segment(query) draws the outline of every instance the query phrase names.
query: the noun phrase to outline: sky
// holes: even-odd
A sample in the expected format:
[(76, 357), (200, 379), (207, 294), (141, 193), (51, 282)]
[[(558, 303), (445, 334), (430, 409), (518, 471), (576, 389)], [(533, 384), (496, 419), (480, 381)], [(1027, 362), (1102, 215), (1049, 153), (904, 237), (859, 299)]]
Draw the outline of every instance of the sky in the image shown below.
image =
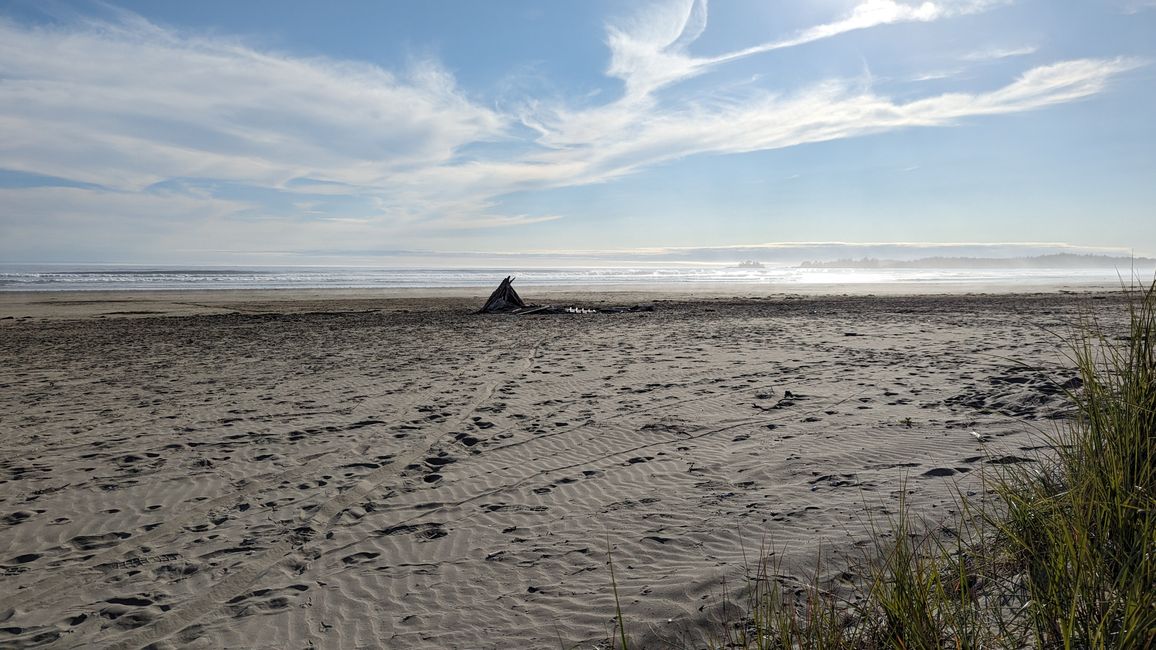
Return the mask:
[(68, 2), (56, 0), (0, 0), (0, 262), (445, 265), (458, 260), (606, 261), (758, 259), (761, 251), (799, 250), (837, 258), (881, 251), (998, 256), (1063, 251), (1156, 256), (1156, 0), (734, 0), (421, 2), (247, 0)]

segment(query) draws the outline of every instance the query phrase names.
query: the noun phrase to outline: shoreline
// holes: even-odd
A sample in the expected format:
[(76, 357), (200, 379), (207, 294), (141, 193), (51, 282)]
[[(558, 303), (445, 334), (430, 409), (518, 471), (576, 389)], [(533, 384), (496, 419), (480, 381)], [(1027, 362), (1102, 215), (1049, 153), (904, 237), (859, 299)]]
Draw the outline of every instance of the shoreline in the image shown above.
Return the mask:
[[(254, 305), (261, 305), (265, 311), (319, 309), (381, 308), (404, 305), (412, 309), (447, 304), (467, 308), (475, 300), (479, 308), (493, 288), (453, 287), (439, 288), (345, 289), (239, 289), (0, 291), (0, 319), (87, 318), (98, 316), (180, 316), (215, 313), (228, 313), (238, 308), (251, 311)], [(570, 286), (539, 286), (517, 287), (524, 300), (531, 303), (556, 304), (612, 305), (658, 302), (690, 302), (726, 299), (760, 301), (925, 297), (933, 298), (990, 296), (1005, 299), (1011, 296), (1072, 295), (1087, 296), (1120, 294), (1120, 287), (1100, 284), (1078, 285), (1051, 284), (1006, 286), (978, 284), (944, 285), (894, 283), (873, 285), (821, 285), (805, 287), (727, 284), (709, 285), (649, 285), (611, 286), (581, 289)]]

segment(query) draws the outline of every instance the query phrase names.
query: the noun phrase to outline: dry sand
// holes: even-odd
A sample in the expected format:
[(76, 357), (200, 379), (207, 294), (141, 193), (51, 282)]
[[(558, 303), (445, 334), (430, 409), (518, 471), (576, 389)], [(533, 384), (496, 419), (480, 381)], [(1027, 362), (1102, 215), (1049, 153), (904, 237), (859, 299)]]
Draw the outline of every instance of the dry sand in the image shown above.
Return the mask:
[[(838, 556), (863, 544), (865, 520), (893, 509), (905, 474), (914, 507), (934, 519), (950, 511), (952, 486), (973, 487), (980, 467), (1032, 457), (1064, 406), (1051, 380), (1068, 380), (1058, 340), (1042, 328), (1063, 328), (1080, 310), (1119, 313), (1117, 295), (1059, 295), (673, 299), (617, 294), (611, 303), (654, 300), (654, 313), (518, 317), (471, 315), (476, 299), (268, 293), (238, 294), (8, 294), (0, 302), (0, 647), (515, 648), (599, 647), (615, 614), (605, 550), (610, 543), (629, 629), (645, 648), (688, 634), (709, 618), (724, 588), (737, 590), (746, 558), (767, 538), (781, 550), (785, 573), (804, 576), (819, 545)], [(555, 304), (584, 297), (553, 295)], [(981, 447), (972, 430), (992, 440)]]

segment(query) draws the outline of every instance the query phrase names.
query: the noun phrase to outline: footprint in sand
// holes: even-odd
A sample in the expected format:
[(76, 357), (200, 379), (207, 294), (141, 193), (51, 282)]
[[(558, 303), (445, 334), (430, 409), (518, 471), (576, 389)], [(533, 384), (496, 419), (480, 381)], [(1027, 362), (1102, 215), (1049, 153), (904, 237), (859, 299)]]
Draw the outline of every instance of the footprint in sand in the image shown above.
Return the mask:
[(168, 605), (156, 604), (153, 599), (141, 597), (115, 597), (105, 600), (109, 605), (99, 610), (97, 615), (109, 621), (108, 626), (116, 629), (125, 630), (135, 629), (150, 624), (159, 618), (162, 612), (172, 608)]
[(131, 533), (117, 531), (98, 535), (83, 535), (72, 538), (68, 543), (72, 545), (79, 550), (86, 551), (111, 547), (119, 543), (120, 541), (131, 537)]
[(425, 463), (431, 467), (436, 469), (456, 462), (457, 459), (451, 456), (445, 455), (443, 451), (441, 455), (433, 457), (429, 457), (425, 459)]
[(342, 563), (348, 566), (359, 564), (375, 559), (381, 555), (377, 552), (359, 552), (345, 556), (341, 559)]
[(444, 529), (444, 524), (438, 523), (423, 523), (425, 524), (405, 525), (399, 525), (385, 528), (379, 531), (382, 535), (389, 536), (412, 534), (422, 539), (428, 540), (432, 540), (444, 537), (449, 533)]
[(1037, 462), (1033, 459), (1011, 455), (990, 459), (987, 463), (994, 464), (1014, 464), (1030, 462)]
[(309, 589), (309, 585), (299, 584), (295, 584), (282, 588), (271, 589), (265, 588), (257, 589), (233, 598), (226, 603), (226, 609), (236, 618), (242, 618), (256, 614), (269, 613), (287, 609), (299, 594)]
[(944, 477), (951, 476), (957, 473), (956, 469), (944, 467), (939, 467), (928, 470), (920, 475), (922, 477)]
[(40, 554), (30, 553), (28, 554), (23, 554), (12, 558), (9, 562), (14, 565), (27, 564), (33, 562), (43, 556)]
[(20, 524), (30, 519), (38, 514), (43, 514), (46, 510), (36, 510), (34, 511), (17, 511), (9, 514), (0, 519), (6, 525), (12, 526)]

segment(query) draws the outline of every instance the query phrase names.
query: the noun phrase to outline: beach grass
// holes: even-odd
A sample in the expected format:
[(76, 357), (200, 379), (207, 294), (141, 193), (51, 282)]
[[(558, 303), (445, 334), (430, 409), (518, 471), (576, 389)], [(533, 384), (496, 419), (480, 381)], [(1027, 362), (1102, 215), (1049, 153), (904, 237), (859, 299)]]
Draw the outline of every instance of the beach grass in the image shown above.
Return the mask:
[(1076, 408), (1076, 419), (1052, 440), (1057, 460), (1043, 471), (1009, 470), (993, 485), (1004, 510), (1002, 521), (990, 519), (1013, 565), (1020, 569), (1029, 600), (1024, 607), (1033, 642), (1042, 647), (1141, 648), (1156, 644), (1156, 288), (1154, 284), (1131, 302), (1128, 332), (1114, 337), (1092, 321), (1084, 322), (1073, 339), (1073, 358), (1083, 386), (1068, 393)]
[[(1064, 338), (1080, 380), (1063, 385), (1075, 416), (1046, 437), (1052, 452), (1033, 463), (989, 464), (980, 494), (957, 493), (957, 519), (931, 525), (913, 515), (902, 484), (898, 510), (883, 522), (869, 521), (870, 544), (851, 594), (836, 595), (820, 586), (822, 551), (816, 551), (814, 574), (801, 584), (783, 579), (774, 548), (760, 547), (759, 560), (747, 568), (743, 613), (706, 634), (711, 650), (834, 649), (1030, 648), (1101, 649), (1156, 648), (1156, 285), (1132, 290), (1126, 330), (1110, 331), (1088, 313)], [(624, 612), (617, 607), (615, 647), (630, 648)]]

